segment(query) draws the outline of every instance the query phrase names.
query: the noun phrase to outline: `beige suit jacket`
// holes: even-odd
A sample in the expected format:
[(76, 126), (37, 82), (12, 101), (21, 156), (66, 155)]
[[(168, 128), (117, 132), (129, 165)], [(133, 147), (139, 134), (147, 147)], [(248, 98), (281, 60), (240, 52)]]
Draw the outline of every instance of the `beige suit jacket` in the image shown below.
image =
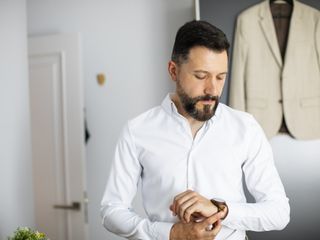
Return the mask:
[(270, 9), (269, 0), (266, 0), (247, 9), (238, 16), (233, 53), (229, 101), (231, 107), (253, 114), (262, 127), (269, 138), (277, 134), (280, 128), (284, 116), (290, 133), (297, 139), (311, 139), (320, 138), (320, 15), (319, 11), (297, 1), (293, 1), (294, 5), (290, 26), (285, 61), (282, 60), (275, 29)]

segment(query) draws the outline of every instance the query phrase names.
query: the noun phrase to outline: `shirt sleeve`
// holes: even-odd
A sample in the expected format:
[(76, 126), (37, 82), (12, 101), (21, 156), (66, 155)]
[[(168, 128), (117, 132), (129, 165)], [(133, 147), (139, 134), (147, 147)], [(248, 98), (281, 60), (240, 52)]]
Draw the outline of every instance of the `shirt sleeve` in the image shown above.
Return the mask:
[(281, 230), (287, 225), (290, 219), (290, 207), (279, 175), (274, 164), (272, 149), (261, 128), (252, 116), (253, 123), (249, 135), (250, 140), (248, 146), (247, 145), (248, 153), (247, 158), (243, 165), (243, 170), (247, 187), (249, 191), (255, 199), (256, 203), (249, 203), (227, 202), (229, 212), (223, 224), (232, 229), (259, 231)]
[(168, 240), (173, 223), (161, 222), (152, 222), (147, 218), (143, 218), (136, 213), (134, 211), (131, 206), (132, 201), (137, 191), (138, 182), (142, 172), (142, 168), (137, 158), (136, 149), (129, 128), (129, 124), (127, 124), (123, 130), (123, 131), (116, 147), (114, 158), (101, 204), (101, 209), (102, 223), (106, 229), (113, 233), (125, 238), (134, 240), (139, 239), (149, 240), (153, 239), (162, 240)]

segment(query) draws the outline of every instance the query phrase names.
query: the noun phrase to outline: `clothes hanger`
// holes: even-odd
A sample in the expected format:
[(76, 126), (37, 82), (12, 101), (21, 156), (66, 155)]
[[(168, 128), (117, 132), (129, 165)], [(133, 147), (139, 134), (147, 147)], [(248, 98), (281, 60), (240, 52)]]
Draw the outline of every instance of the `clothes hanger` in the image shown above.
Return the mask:
[(283, 3), (293, 5), (293, 0), (270, 0), (270, 4), (273, 3)]
[[(270, 0), (270, 4), (274, 3), (277, 4), (289, 4), (289, 5), (293, 6), (293, 0)], [(290, 19), (291, 16), (286, 14), (284, 15), (280, 13), (276, 14), (273, 14), (273, 19), (277, 19), (282, 18)]]

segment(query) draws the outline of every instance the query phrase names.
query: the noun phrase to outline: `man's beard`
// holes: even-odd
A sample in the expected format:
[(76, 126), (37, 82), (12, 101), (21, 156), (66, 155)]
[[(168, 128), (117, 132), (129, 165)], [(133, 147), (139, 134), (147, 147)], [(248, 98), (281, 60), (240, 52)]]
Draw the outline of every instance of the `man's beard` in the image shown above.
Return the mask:
[[(193, 98), (188, 96), (188, 95), (183, 89), (178, 80), (177, 83), (177, 93), (184, 109), (191, 117), (199, 121), (206, 121), (212, 118), (214, 115), (218, 106), (219, 102), (219, 96), (214, 96), (209, 94), (202, 96), (195, 97)], [(210, 104), (204, 104), (202, 109), (197, 108), (196, 105), (199, 101), (211, 101), (215, 101), (214, 107)]]

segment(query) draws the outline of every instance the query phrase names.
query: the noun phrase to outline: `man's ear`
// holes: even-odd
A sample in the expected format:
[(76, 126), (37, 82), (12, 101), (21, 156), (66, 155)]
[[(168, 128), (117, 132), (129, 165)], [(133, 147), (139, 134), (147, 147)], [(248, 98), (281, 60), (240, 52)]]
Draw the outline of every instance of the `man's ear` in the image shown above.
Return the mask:
[(170, 75), (172, 80), (175, 81), (177, 80), (177, 76), (178, 68), (177, 64), (173, 61), (171, 61), (173, 60), (169, 61), (168, 66), (168, 71)]

